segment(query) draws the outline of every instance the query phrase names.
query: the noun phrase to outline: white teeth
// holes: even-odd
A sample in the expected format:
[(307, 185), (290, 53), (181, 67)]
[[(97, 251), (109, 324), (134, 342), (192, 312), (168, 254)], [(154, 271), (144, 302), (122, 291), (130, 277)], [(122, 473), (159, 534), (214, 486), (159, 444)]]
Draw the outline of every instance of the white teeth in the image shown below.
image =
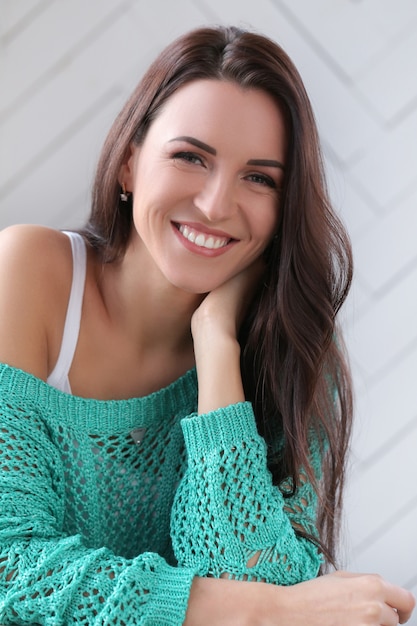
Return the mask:
[(179, 229), (181, 233), (182, 231), (183, 236), (189, 240), (189, 241), (194, 242), (195, 240), (195, 233), (192, 231), (186, 226), (183, 226)]
[(226, 245), (230, 240), (226, 238), (216, 238), (211, 235), (206, 237), (203, 233), (199, 233), (193, 230), (188, 226), (184, 225), (180, 225), (179, 230), (185, 238), (199, 247), (203, 247), (209, 249), (217, 249)]
[(195, 238), (195, 242), (194, 243), (198, 246), (202, 247), (205, 246), (205, 239), (204, 235), (200, 234)]

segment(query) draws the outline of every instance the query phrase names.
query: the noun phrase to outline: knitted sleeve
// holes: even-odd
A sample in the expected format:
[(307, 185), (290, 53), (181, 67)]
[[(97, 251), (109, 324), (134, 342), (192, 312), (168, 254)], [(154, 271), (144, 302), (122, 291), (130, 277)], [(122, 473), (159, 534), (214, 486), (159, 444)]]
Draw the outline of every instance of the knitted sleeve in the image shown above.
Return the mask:
[(316, 501), (313, 488), (306, 480), (299, 491), (288, 501), (279, 489), (272, 484), (272, 477), (267, 468), (265, 441), (258, 434), (251, 404), (244, 402), (214, 411), (205, 415), (195, 415), (184, 419), (182, 423), (188, 454), (188, 467), (176, 494), (172, 512), (171, 531), (176, 558), (182, 566), (195, 568), (199, 575), (219, 577), (224, 575), (241, 580), (258, 580), (285, 585), (294, 584), (317, 576), (323, 558), (313, 542), (296, 535), (290, 518), (311, 520), (314, 527)]
[(48, 430), (38, 413), (4, 401), (0, 406), (0, 624), (38, 624), (52, 626), (78, 624), (86, 626), (102, 625), (123, 626), (146, 624), (178, 626), (184, 622), (191, 582), (195, 573), (192, 569), (170, 567), (158, 554), (146, 553), (131, 559), (120, 558), (107, 549), (89, 549), (84, 545), (80, 536), (65, 536), (61, 533), (65, 499), (62, 462), (48, 435)]
[[(317, 493), (313, 487), (304, 468), (300, 469), (298, 477), (298, 487), (294, 492), (292, 478), (288, 478), (282, 481), (279, 486), (280, 490), (285, 496), (283, 509), (290, 520), (293, 528), (300, 530), (319, 541), (320, 539), (316, 521)], [(323, 455), (327, 452), (328, 448), (324, 433), (321, 442), (316, 431), (311, 430), (309, 439), (310, 459), (312, 469), (316, 480), (319, 482), (322, 474), (322, 467)]]

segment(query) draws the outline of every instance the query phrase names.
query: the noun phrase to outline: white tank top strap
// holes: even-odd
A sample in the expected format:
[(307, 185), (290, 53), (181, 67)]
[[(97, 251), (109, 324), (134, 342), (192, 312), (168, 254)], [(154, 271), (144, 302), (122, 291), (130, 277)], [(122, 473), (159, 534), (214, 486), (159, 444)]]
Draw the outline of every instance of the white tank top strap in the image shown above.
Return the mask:
[(78, 233), (63, 231), (70, 239), (72, 251), (73, 265), (73, 276), (64, 329), (60, 351), (57, 361), (53, 370), (48, 377), (47, 382), (54, 387), (64, 392), (71, 393), (71, 389), (69, 381), (69, 373), (75, 352), (78, 340), (80, 326), (85, 283), (87, 262), (86, 244), (82, 236)]

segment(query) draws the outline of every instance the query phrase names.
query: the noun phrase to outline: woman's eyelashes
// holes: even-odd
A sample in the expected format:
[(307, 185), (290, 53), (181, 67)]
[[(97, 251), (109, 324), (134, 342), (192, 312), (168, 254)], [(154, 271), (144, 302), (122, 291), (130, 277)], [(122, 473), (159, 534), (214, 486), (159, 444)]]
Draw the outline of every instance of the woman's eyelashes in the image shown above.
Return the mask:
[(195, 153), (188, 151), (180, 151), (173, 154), (173, 159), (177, 161), (182, 161), (191, 164), (206, 166), (205, 165), (204, 159), (199, 155)]
[(277, 188), (277, 184), (275, 180), (269, 176), (264, 174), (254, 173), (245, 176), (245, 178), (254, 183), (257, 184), (269, 187), (272, 189), (276, 189)]

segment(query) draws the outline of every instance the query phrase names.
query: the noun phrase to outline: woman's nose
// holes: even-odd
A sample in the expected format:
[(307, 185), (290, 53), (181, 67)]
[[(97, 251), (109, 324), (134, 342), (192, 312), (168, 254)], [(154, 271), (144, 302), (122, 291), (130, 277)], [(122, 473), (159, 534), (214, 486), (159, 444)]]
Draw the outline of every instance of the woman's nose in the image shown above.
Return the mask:
[(235, 182), (223, 176), (213, 174), (206, 179), (204, 186), (195, 197), (194, 201), (196, 206), (205, 216), (208, 220), (213, 222), (217, 221), (221, 221), (230, 217), (236, 212), (237, 208), (236, 187)]

